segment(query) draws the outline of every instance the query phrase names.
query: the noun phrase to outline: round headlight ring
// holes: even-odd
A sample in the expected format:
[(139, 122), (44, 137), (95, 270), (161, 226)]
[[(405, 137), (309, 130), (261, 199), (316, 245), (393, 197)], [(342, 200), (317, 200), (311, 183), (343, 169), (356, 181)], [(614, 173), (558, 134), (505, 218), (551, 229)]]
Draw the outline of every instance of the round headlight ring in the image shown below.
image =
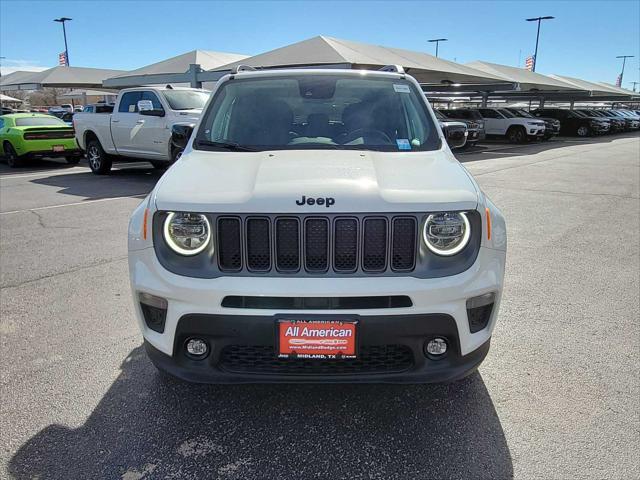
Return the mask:
[(206, 239), (197, 247), (193, 249), (187, 249), (177, 244), (172, 237), (170, 231), (170, 225), (176, 215), (176, 212), (169, 212), (164, 222), (163, 231), (165, 241), (172, 250), (177, 253), (184, 256), (193, 256), (203, 251), (209, 243), (211, 239), (211, 228), (209, 220), (205, 215), (186, 212), (178, 214), (182, 215), (187, 214), (199, 216), (204, 222), (206, 230)]
[[(423, 240), (427, 247), (435, 254), (443, 256), (451, 256), (456, 254), (463, 250), (469, 242), (471, 231), (470, 223), (465, 212), (441, 212), (429, 215), (423, 227)], [(452, 248), (448, 249), (444, 249), (432, 244), (429, 240), (428, 229), (430, 224), (435, 216), (444, 214), (456, 214), (462, 219), (464, 227), (461, 241)]]

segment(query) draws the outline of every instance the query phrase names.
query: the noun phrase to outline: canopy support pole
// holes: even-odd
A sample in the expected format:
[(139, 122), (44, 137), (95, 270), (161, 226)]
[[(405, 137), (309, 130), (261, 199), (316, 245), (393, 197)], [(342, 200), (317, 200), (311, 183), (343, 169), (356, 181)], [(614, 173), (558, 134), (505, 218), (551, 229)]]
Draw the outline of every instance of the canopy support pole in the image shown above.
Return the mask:
[(202, 70), (199, 64), (190, 64), (189, 67), (188, 73), (190, 80), (190, 86), (193, 88), (202, 88), (202, 82), (198, 78), (198, 73), (202, 71)]
[(569, 108), (570, 110), (574, 110), (574, 106), (575, 102), (573, 99), (571, 102), (570, 100), (570, 104)]
[(482, 108), (486, 108), (487, 107), (488, 99), (488, 92), (482, 92), (482, 99), (481, 106)]

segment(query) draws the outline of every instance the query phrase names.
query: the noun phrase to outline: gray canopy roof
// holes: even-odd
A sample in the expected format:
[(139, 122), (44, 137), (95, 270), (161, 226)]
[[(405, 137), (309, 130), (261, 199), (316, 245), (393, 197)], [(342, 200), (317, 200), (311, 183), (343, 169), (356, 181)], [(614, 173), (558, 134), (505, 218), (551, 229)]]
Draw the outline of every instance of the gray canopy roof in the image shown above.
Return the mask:
[[(28, 71), (15, 71), (11, 73), (6, 75), (5, 75), (0, 78), (0, 90), (5, 90), (4, 85), (11, 85), (18, 82), (23, 79), (29, 77), (33, 75), (38, 72)], [(17, 90), (17, 88), (10, 88), (13, 90)]]
[(159, 76), (169, 74), (183, 74), (188, 72), (191, 64), (198, 64), (202, 69), (207, 70), (213, 69), (226, 64), (247, 58), (247, 56), (241, 54), (201, 50), (194, 50), (183, 54), (130, 71), (124, 72), (109, 79), (104, 85), (119, 87), (158, 83), (165, 83)]
[(322, 36), (312, 38), (222, 66), (215, 70), (221, 72), (230, 70), (235, 66), (244, 65), (260, 68), (308, 67), (314, 66), (323, 67), (363, 68), (378, 69), (386, 65), (400, 65), (421, 83), (488, 83), (504, 80), (493, 74), (479, 71), (469, 67), (421, 52), (368, 44)]
[(23, 75), (12, 77), (8, 75), (6, 79), (2, 78), (1, 90), (31, 90), (46, 87), (68, 88), (79, 87), (101, 87), (104, 79), (122, 73), (122, 70), (116, 70), (76, 67), (59, 66), (40, 72), (33, 72), (29, 75)]
[(620, 92), (618, 88), (611, 86), (594, 82), (587, 81), (571, 77), (556, 75), (549, 75), (553, 78), (575, 86), (577, 88), (589, 91), (593, 97), (601, 96), (605, 96), (609, 97), (613, 95), (629, 95), (634, 92)]
[(561, 80), (544, 75), (521, 68), (480, 61), (476, 61), (465, 64), (470, 67), (477, 69), (488, 74), (492, 74), (501, 78), (504, 80), (518, 83), (521, 91), (559, 91), (582, 90), (574, 85), (568, 83)]

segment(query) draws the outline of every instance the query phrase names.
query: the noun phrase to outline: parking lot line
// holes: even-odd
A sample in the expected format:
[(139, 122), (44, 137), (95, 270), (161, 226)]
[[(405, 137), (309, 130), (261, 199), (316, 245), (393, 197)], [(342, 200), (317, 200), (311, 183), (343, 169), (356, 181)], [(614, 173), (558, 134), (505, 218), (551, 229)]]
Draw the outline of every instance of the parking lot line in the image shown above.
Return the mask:
[(139, 193), (141, 194), (136, 194), (117, 197), (113, 197), (90, 200), (83, 201), (64, 204), (55, 205), (16, 210), (5, 212), (0, 212), (0, 216), (19, 213), (23, 213), (29, 211), (37, 211), (58, 208), (74, 206), (82, 205), (86, 205), (95, 203), (121, 199), (134, 198), (143, 198), (149, 193)]

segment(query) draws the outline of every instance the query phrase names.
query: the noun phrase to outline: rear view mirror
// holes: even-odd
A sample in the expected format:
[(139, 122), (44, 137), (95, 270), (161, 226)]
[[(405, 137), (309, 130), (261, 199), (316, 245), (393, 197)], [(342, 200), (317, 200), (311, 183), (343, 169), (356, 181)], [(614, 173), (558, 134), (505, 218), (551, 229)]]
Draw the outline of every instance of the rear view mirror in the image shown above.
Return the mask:
[(172, 129), (171, 142), (172, 148), (178, 149), (179, 151), (183, 151), (186, 147), (193, 132), (195, 124), (191, 123), (190, 124), (185, 123), (181, 124), (177, 124), (173, 125)]

